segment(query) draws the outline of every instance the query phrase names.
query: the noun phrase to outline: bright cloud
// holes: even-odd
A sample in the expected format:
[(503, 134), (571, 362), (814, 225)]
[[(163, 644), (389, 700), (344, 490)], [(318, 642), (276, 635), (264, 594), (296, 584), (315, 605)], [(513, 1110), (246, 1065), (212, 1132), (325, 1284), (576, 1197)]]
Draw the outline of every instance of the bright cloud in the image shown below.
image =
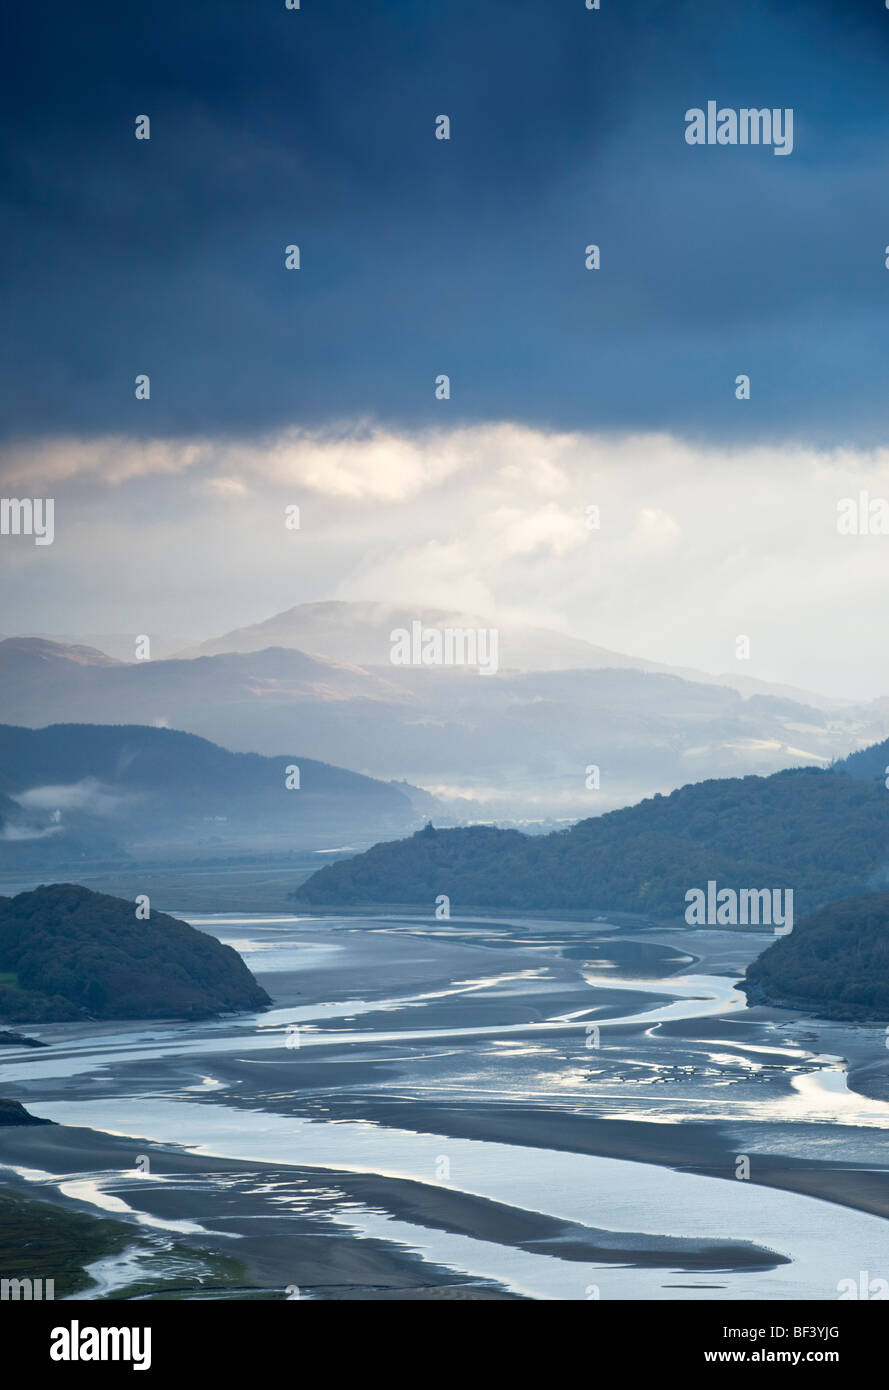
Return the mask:
[[(712, 671), (735, 669), (735, 638), (750, 636), (749, 674), (849, 696), (889, 691), (881, 644), (889, 536), (840, 536), (836, 524), (838, 502), (863, 490), (889, 499), (889, 450), (819, 450), (801, 446), (711, 447), (661, 434), (615, 436), (549, 432), (504, 423), (403, 433), (368, 427), (326, 433), (289, 430), (258, 440), (202, 441), (84, 440), (4, 451), (0, 460), (7, 495), (56, 495), (54, 546), (8, 548), (3, 571), (13, 614), (6, 631), (183, 632), (208, 637), (310, 599), (378, 599), (455, 608), (489, 619), (556, 626), (615, 650)], [(285, 507), (300, 506), (300, 530), (284, 527)], [(589, 508), (598, 508), (599, 528), (588, 527)]]

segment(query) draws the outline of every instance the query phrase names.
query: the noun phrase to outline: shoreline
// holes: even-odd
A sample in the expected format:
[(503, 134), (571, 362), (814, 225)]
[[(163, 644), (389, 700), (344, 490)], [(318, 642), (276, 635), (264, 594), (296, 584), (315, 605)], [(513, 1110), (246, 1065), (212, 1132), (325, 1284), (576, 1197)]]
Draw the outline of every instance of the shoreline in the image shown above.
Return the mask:
[[(0, 1183), (19, 1193), (103, 1221), (93, 1204), (58, 1190), (70, 1171), (114, 1174), (114, 1196), (170, 1225), (184, 1218), (202, 1225), (202, 1206), (213, 1208), (219, 1183), (238, 1195), (228, 1199), (224, 1222), (217, 1216), (213, 1229), (181, 1237), (176, 1243), (183, 1249), (228, 1254), (244, 1267), (249, 1286), (274, 1296), (296, 1280), (308, 1295), (318, 1288), (349, 1290), (349, 1297), (515, 1298), (523, 1296), (503, 1286), (431, 1264), (409, 1250), (382, 1241), (331, 1232), (330, 1226), (309, 1216), (272, 1216), (273, 1202), (257, 1198), (257, 1185), (278, 1194), (285, 1189), (336, 1185), (350, 1205), (385, 1209), (393, 1219), (587, 1266), (598, 1264), (692, 1272), (763, 1270), (790, 1262), (787, 1258), (751, 1241), (728, 1238), (722, 1240), (598, 1229), (451, 1188), (366, 1172), (222, 1159), (151, 1141), (137, 1141), (150, 1161), (152, 1181), (137, 1175), (133, 1167), (135, 1140), (92, 1130), (54, 1124), (2, 1145), (4, 1162), (47, 1175), (38, 1182), (0, 1167)], [(278, 1220), (274, 1245), (255, 1233), (255, 1227), (268, 1220)], [(134, 1242), (146, 1232), (130, 1215)]]
[[(658, 1202), (666, 1171), (735, 1182), (738, 1153), (750, 1154), (749, 1185), (781, 1190), (882, 1219), (889, 1217), (889, 1171), (881, 1167), (879, 1144), (889, 1120), (878, 1106), (874, 1121), (816, 1105), (781, 1118), (796, 1075), (815, 1073), (838, 1054), (874, 1091), (885, 1071), (885, 1052), (872, 1029), (823, 1025), (809, 1016), (727, 1001), (743, 965), (761, 946), (751, 934), (647, 926), (632, 933), (616, 924), (461, 918), (444, 932), (400, 915), (395, 921), (333, 930), (309, 920), (293, 931), (255, 921), (219, 923), (256, 962), (258, 978), (274, 996), (272, 1020), (240, 1024), (48, 1029), (51, 1048), (17, 1053), (10, 1090), (40, 1119), (42, 1107), (62, 1123), (0, 1128), (0, 1163), (0, 1186), (99, 1220), (112, 1214), (133, 1232), (134, 1247), (150, 1234), (155, 1252), (138, 1278), (111, 1259), (103, 1265), (107, 1297), (283, 1297), (297, 1284), (307, 1299), (502, 1299), (549, 1296), (550, 1283), (522, 1282), (528, 1256), (560, 1263), (559, 1296), (584, 1298), (582, 1280), (637, 1269), (642, 1287), (670, 1289), (669, 1272), (752, 1275), (755, 1287), (777, 1288), (799, 1254), (786, 1228), (776, 1250), (749, 1215), (732, 1236), (732, 1202), (745, 1210), (740, 1192), (706, 1199), (713, 1211), (706, 1223), (670, 1224)], [(427, 1169), (386, 1161), (386, 1149), (355, 1147), (362, 1127), (537, 1150), (526, 1158), (546, 1175), (548, 1151), (642, 1164), (625, 1181), (652, 1197), (607, 1230), (613, 1208), (599, 1199), (594, 1168), (573, 1206), (519, 1186), (433, 1179), (432, 1146)], [(220, 1284), (163, 1274), (163, 1250), (194, 1268), (236, 1260), (240, 1271)], [(199, 1135), (212, 1135), (213, 1107), (242, 1112), (217, 1158), (197, 1148)], [(139, 1100), (165, 1094), (208, 1111), (179, 1119), (139, 1112)], [(584, 1046), (587, 1019), (602, 1025), (602, 1049)], [(287, 1043), (290, 1019), (303, 1017), (306, 1032), (295, 1050)], [(320, 1146), (304, 1127), (309, 1120), (327, 1128)], [(269, 1125), (285, 1136), (283, 1147), (262, 1138)], [(114, 1098), (128, 1101), (125, 1122)], [(141, 1122), (155, 1140), (137, 1138)]]

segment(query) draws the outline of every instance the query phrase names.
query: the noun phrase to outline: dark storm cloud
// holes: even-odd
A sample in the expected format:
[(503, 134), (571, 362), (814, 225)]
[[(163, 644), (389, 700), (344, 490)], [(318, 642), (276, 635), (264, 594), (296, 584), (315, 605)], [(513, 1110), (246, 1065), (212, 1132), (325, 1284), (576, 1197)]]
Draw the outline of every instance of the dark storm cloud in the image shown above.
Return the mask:
[[(580, 0), (363, 4), (358, 0), (306, 0), (296, 13), (274, 3), (51, 4), (19, 8), (10, 29), (3, 215), (7, 315), (2, 426), (7, 437), (46, 433), (217, 434), (370, 417), (401, 426), (501, 417), (561, 428), (668, 428), (743, 440), (765, 432), (868, 442), (881, 436), (887, 332), (889, 197), (884, 173), (889, 155), (889, 12), (872, 4), (676, 4), (605, 0), (595, 13)], [(711, 99), (723, 105), (794, 108), (794, 153), (777, 159), (769, 148), (693, 148), (684, 143), (684, 112)], [(752, 376), (752, 401), (735, 402), (733, 381), (740, 371)], [(450, 373), (453, 400), (433, 400), (433, 377)], [(152, 401), (134, 400), (134, 376), (151, 374)], [(284, 245), (301, 245), (302, 270), (283, 269)], [(602, 246), (602, 270), (583, 269), (586, 243)], [(452, 140), (432, 138), (437, 114), (451, 116)], [(151, 116), (151, 142), (134, 139), (134, 119)]]

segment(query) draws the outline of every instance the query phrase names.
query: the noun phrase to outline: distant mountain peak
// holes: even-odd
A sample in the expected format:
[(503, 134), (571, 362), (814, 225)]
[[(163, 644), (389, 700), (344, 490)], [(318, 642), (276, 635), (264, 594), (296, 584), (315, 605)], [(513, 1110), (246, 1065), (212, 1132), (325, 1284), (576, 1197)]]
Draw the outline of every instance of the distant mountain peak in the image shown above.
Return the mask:
[(716, 674), (618, 652), (561, 630), (426, 605), (380, 600), (326, 600), (301, 603), (255, 623), (242, 626), (177, 653), (184, 658), (231, 653), (251, 653), (271, 647), (283, 647), (363, 667), (389, 665), (391, 631), (409, 627), (416, 620), (426, 627), (496, 628), (500, 635), (500, 671), (535, 672), (617, 669), (676, 676), (683, 680), (731, 688), (746, 696), (760, 694), (798, 701), (817, 709), (833, 709), (849, 703), (804, 690), (735, 673)]
[(66, 660), (79, 665), (100, 666), (110, 667), (123, 664), (94, 647), (39, 637), (9, 637), (0, 641), (0, 661), (13, 657), (31, 657), (35, 659), (45, 659)]

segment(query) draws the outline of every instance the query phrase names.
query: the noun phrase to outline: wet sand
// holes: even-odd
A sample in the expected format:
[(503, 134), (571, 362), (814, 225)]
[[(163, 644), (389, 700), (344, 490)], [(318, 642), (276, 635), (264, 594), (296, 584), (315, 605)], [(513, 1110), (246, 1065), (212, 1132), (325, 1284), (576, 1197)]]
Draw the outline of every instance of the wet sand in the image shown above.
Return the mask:
[[(286, 1196), (335, 1186), (345, 1201), (383, 1207), (399, 1219), (587, 1264), (617, 1262), (625, 1265), (667, 1267), (676, 1270), (760, 1269), (786, 1262), (772, 1252), (743, 1241), (720, 1242), (600, 1230), (480, 1198), (467, 1193), (394, 1178), (289, 1165), (285, 1168), (212, 1159), (148, 1142), (142, 1148), (150, 1160), (151, 1179), (136, 1175), (132, 1140), (108, 1134), (56, 1125), (2, 1136), (3, 1163), (53, 1173), (115, 1173), (114, 1195), (166, 1222), (188, 1220), (207, 1225), (208, 1234), (186, 1238), (198, 1248), (222, 1249), (244, 1262), (257, 1286), (284, 1287), (296, 1281), (307, 1292), (346, 1283), (353, 1289), (365, 1287), (421, 1290), (429, 1286), (429, 1268), (373, 1241), (357, 1241), (331, 1233), (318, 1219), (304, 1213), (293, 1219), (282, 1211)], [(90, 1206), (45, 1187), (40, 1194), (83, 1210)], [(33, 1183), (6, 1173), (10, 1185), (33, 1194)], [(452, 1272), (443, 1269), (440, 1287), (454, 1282)], [(236, 1247), (224, 1242), (232, 1233), (239, 1237)], [(491, 1288), (488, 1297), (505, 1292)]]
[[(244, 1116), (245, 1135), (266, 1116), (299, 1116), (336, 1131), (337, 1123), (649, 1164), (652, 1182), (663, 1169), (735, 1181), (737, 1155), (750, 1155), (750, 1184), (797, 1193), (881, 1217), (889, 1216), (889, 1174), (884, 1168), (882, 1099), (889, 1065), (880, 1029), (821, 1024), (782, 1010), (750, 1009), (731, 986), (741, 967), (768, 942), (752, 933), (658, 931), (547, 921), (440, 924), (377, 920), (299, 924), (296, 968), (291, 968), (293, 943), (260, 922), (215, 929), (222, 939), (235, 940), (275, 1003), (270, 1013), (210, 1026), (61, 1026), (29, 1030), (51, 1047), (13, 1056), (8, 1092), (40, 1114), (40, 1104), (75, 1103), (83, 1122), (0, 1132), (0, 1163), (43, 1172), (44, 1181), (9, 1180), (19, 1189), (95, 1212), (96, 1203), (59, 1191), (59, 1177), (86, 1178), (132, 1210), (121, 1219), (197, 1223), (201, 1231), (175, 1234), (176, 1247), (225, 1253), (242, 1261), (249, 1287), (280, 1298), (293, 1286), (317, 1298), (508, 1298), (520, 1296), (496, 1279), (474, 1278), (452, 1264), (436, 1264), (421, 1235), (437, 1231), (582, 1266), (691, 1271), (756, 1271), (788, 1264), (769, 1242), (736, 1238), (730, 1224), (713, 1239), (651, 1229), (612, 1229), (394, 1173), (353, 1171), (344, 1147), (344, 1167), (236, 1160), (86, 1128), (92, 1105), (118, 1093), (138, 1108), (139, 1095), (197, 1100), (208, 1117), (216, 1105)], [(857, 1115), (855, 1094), (825, 1095), (805, 1093), (826, 1066), (823, 1055), (850, 1058), (848, 1085), (860, 1074), (873, 1111)], [(402, 1238), (379, 1238), (349, 1221), (359, 1209), (403, 1224)], [(290, 1018), (301, 1020), (298, 1050), (283, 1045)], [(150, 1179), (134, 1170), (139, 1152), (150, 1157)], [(588, 1046), (592, 1024), (602, 1027), (595, 1050)]]

